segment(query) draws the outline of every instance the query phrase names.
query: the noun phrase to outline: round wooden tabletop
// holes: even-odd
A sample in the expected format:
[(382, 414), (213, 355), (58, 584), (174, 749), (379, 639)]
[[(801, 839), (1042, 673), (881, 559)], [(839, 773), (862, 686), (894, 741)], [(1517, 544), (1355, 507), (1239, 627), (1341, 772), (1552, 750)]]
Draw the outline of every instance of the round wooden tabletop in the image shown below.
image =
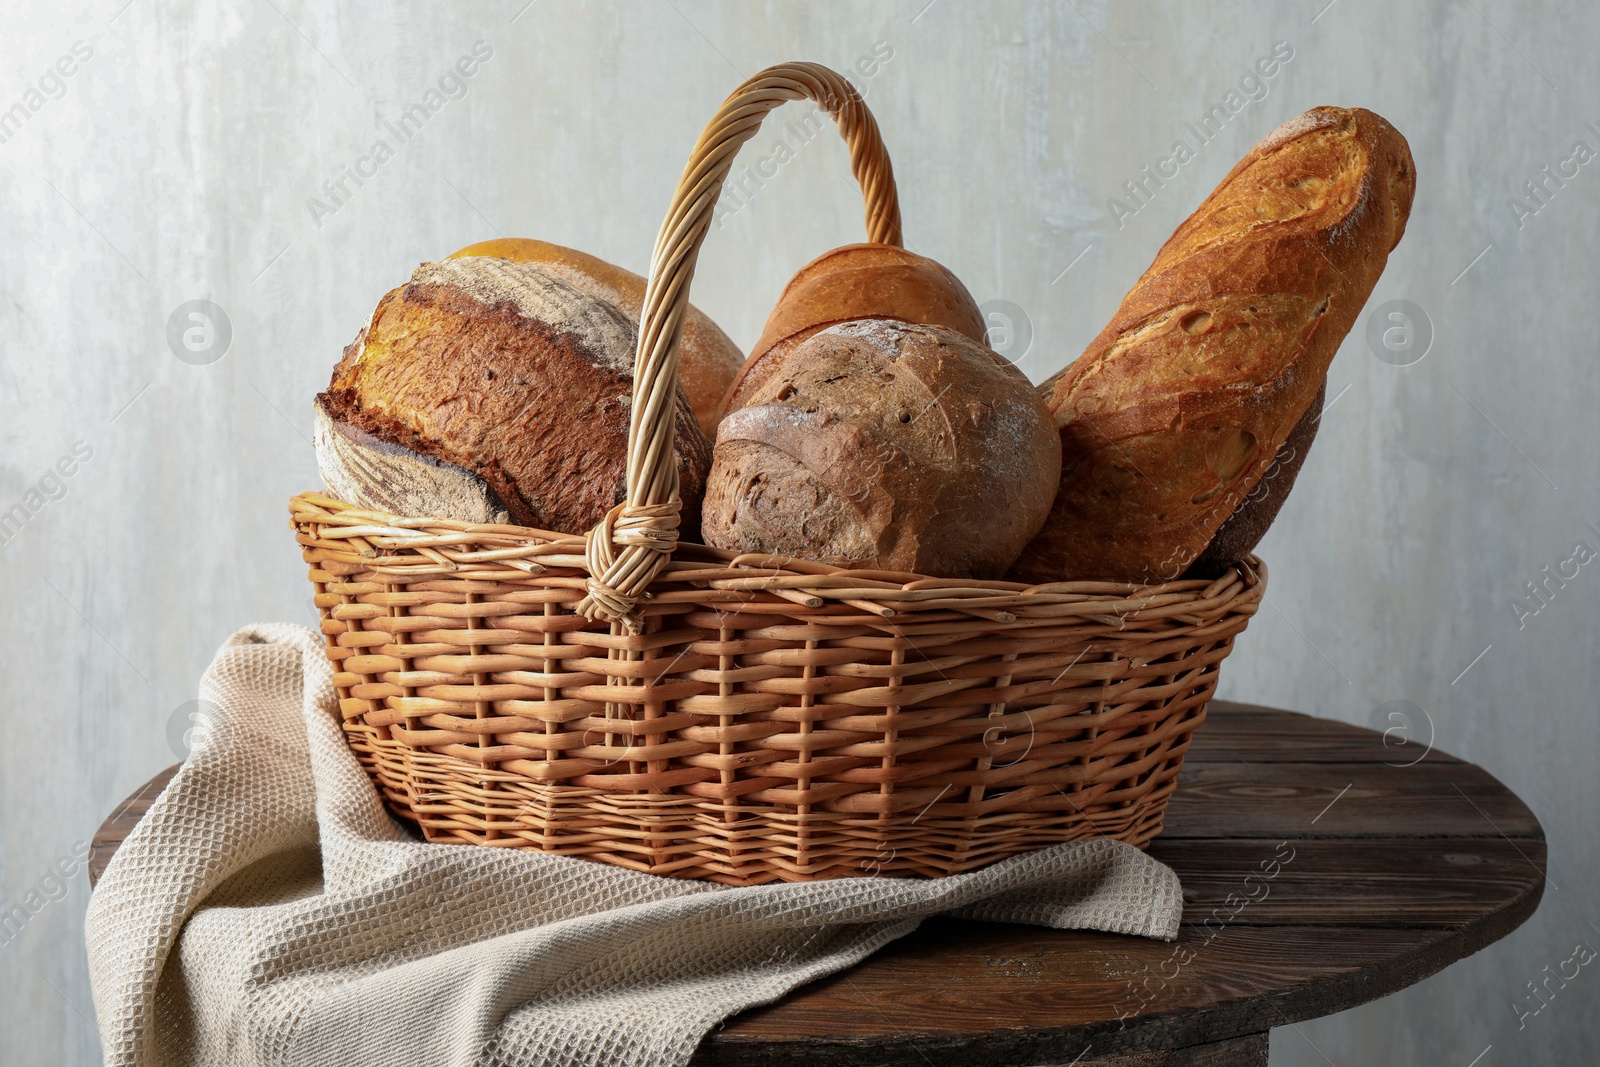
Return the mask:
[[(773, 1005), (742, 1013), (705, 1038), (696, 1065), (999, 1065), (1054, 1064), (1159, 1067), (1266, 1064), (1269, 1028), (1344, 1010), (1404, 988), (1508, 934), (1535, 911), (1545, 884), (1546, 843), (1538, 820), (1519, 799), (1484, 770), (1410, 739), (1284, 711), (1217, 702), (1195, 737), (1161, 835), (1149, 851), (1178, 871), (1185, 891), (1184, 925), (1177, 942), (935, 918), (846, 972), (803, 986)], [(132, 796), (101, 826), (90, 857), (91, 883), (176, 769), (171, 767)]]

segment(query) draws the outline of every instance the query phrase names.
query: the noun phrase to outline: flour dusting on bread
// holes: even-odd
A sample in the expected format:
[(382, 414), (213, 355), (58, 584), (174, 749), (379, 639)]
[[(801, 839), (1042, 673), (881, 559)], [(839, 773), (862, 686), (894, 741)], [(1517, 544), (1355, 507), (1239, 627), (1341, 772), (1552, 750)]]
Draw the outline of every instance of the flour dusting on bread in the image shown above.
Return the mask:
[(1253, 148), (1254, 153), (1264, 153), (1273, 151), (1289, 141), (1309, 132), (1336, 127), (1344, 120), (1338, 109), (1317, 106), (1285, 122), (1261, 139)]
[(899, 320), (889, 319), (861, 319), (837, 324), (819, 332), (863, 340), (878, 351), (898, 357), (899, 352), (904, 348), (907, 335), (916, 327)]
[(638, 334), (625, 315), (612, 304), (603, 301), (558, 278), (541, 266), (497, 258), (474, 256), (420, 264), (412, 274), (411, 283), (455, 289), (488, 306), (511, 304), (523, 318), (537, 321), (560, 332), (576, 334), (596, 363), (631, 377)]

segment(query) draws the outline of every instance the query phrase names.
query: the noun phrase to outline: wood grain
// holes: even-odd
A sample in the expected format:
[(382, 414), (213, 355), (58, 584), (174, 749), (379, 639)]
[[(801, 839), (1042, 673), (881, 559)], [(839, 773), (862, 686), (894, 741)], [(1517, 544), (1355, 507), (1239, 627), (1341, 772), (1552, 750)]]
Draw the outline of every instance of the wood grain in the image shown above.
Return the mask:
[(1187, 762), (1278, 762), (1289, 760), (1298, 763), (1325, 762), (1374, 762), (1405, 766), (1421, 759), (1435, 763), (1460, 763), (1455, 757), (1430, 747), (1426, 735), (1406, 741), (1398, 734), (1391, 735), (1387, 743), (1379, 732), (1324, 718), (1313, 733), (1300, 728), (1295, 719), (1306, 717), (1292, 712), (1218, 700), (1211, 705), (1215, 710), (1227, 709), (1228, 714), (1211, 720), (1192, 740)]
[[(1289, 840), (1293, 858), (1269, 881), (1260, 866), (1275, 857), (1280, 841), (1159, 838), (1149, 852), (1179, 872), (1185, 896), (1184, 922), (1199, 925), (1221, 910), (1234, 913), (1228, 924), (1269, 926), (1319, 924), (1383, 928), (1411, 926), (1457, 927), (1470, 923), (1487, 909), (1516, 908), (1529, 891), (1529, 882), (1543, 871), (1546, 859), (1545, 843), (1540, 839), (1458, 838), (1414, 838), (1391, 840)], [(1355, 876), (1360, 878), (1360, 892), (1329, 893), (1329, 882)], [(1238, 897), (1252, 900), (1248, 906), (1238, 911)]]
[[(936, 918), (849, 970), (798, 989), (775, 1004), (743, 1013), (706, 1038), (694, 1062), (701, 1065), (972, 1064), (1096, 1063), (1166, 1067), (1263, 1063), (1269, 1028), (1337, 1012), (1405, 987), (1506, 935), (1532, 914), (1543, 894), (1546, 851), (1541, 826), (1521, 801), (1480, 768), (1437, 752), (1410, 768), (1386, 764), (1381, 737), (1372, 731), (1297, 714), (1218, 702), (1213, 705), (1169, 809), (1167, 831), (1150, 850), (1179, 873), (1185, 892), (1184, 926), (1175, 944), (1118, 936)], [(165, 786), (170, 770), (140, 788), (103, 826), (90, 857), (91, 877), (98, 878), (115, 847)], [(1228, 760), (1231, 743), (1247, 750), (1241, 760)]]
[(1348, 764), (1283, 762), (1199, 763), (1185, 766), (1184, 787), (1173, 797), (1167, 812), (1166, 837), (1388, 837), (1447, 836), (1528, 837), (1542, 835), (1539, 823), (1527, 807), (1488, 773), (1470, 764), (1424, 762), (1408, 769), (1370, 762)]
[(1109, 1058), (1097, 1056), (1081, 1059), (1061, 1067), (1095, 1067), (1099, 1065), (1122, 1067), (1267, 1067), (1269, 1046), (1268, 1034), (1260, 1033), (1213, 1043), (1170, 1050), (1157, 1050), (1113, 1056)]

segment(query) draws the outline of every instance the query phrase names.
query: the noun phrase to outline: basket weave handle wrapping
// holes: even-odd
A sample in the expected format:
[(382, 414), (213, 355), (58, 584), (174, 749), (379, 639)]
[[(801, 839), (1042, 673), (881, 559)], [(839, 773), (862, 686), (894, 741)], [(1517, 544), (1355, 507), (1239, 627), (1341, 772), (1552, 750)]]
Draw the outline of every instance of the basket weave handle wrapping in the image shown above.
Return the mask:
[(627, 458), (626, 499), (589, 532), (586, 539), (587, 595), (576, 609), (589, 618), (623, 623), (630, 631), (641, 627), (636, 602), (675, 550), (681, 504), (674, 447), (679, 341), (698, 253), (713, 219), (713, 210), (735, 155), (771, 110), (789, 101), (808, 97), (833, 116), (850, 150), (852, 170), (864, 193), (869, 242), (901, 245), (898, 197), (890, 163), (875, 120), (856, 89), (838, 73), (815, 63), (786, 63), (769, 67), (743, 83), (728, 97), (702, 133), (685, 168), (654, 247), (640, 323)]

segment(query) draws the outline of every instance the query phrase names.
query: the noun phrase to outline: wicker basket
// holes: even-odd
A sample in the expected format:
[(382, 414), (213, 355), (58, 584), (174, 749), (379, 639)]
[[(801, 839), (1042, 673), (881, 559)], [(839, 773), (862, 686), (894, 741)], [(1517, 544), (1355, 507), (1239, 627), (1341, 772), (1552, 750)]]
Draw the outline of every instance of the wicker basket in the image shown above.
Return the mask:
[(640, 332), (629, 454), (628, 499), (587, 535), (371, 513), (315, 493), (291, 501), (292, 520), (310, 570), (349, 743), (395, 812), (418, 823), (428, 840), (539, 849), (661, 874), (741, 885), (859, 875), (938, 876), (972, 869), (1028, 849), (1096, 835), (1144, 846), (1157, 835), (1191, 734), (1203, 720), (1222, 661), (1260, 602), (1266, 571), (1254, 557), (1214, 581), (1181, 580), (1155, 585), (1084, 581), (1038, 586), (837, 568), (788, 558), (731, 554), (676, 541), (678, 502), (672, 441), (677, 341), (696, 257), (734, 153), (776, 105), (807, 96), (835, 116), (866, 198), (870, 239), (899, 244), (899, 212), (891, 170), (872, 117), (846, 80), (815, 64), (789, 64), (764, 70), (729, 97), (696, 146), (654, 250)]

